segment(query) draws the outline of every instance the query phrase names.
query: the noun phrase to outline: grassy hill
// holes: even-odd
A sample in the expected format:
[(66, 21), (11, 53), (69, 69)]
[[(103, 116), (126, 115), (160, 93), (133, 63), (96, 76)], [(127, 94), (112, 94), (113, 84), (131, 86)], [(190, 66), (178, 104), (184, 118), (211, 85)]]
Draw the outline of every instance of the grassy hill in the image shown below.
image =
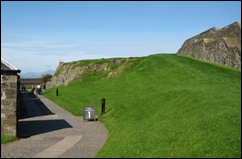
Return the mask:
[(82, 115), (83, 111), (83, 106), (95, 106), (96, 113), (100, 115), (101, 109), (101, 99), (106, 97), (106, 113), (103, 115), (99, 116), (99, 121), (103, 123), (107, 128), (109, 132), (109, 138), (101, 150), (97, 153), (95, 157), (125, 158), (164, 157), (187, 157), (191, 158), (212, 157), (222, 158), (241, 157), (241, 72), (236, 70), (213, 64), (174, 54), (157, 54), (142, 58), (133, 61), (132, 65), (117, 76), (110, 78), (103, 78), (108, 74), (105, 71), (88, 73), (83, 76), (81, 82), (76, 81), (66, 87), (62, 86), (58, 86), (59, 94), (58, 98), (55, 94), (55, 88), (48, 89), (45, 96), (76, 115)]

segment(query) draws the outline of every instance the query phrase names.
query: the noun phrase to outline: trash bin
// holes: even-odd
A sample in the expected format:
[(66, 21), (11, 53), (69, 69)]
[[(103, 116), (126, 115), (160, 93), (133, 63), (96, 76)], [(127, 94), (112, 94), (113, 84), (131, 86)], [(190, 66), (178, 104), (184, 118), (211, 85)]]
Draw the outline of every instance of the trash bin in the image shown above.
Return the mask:
[(95, 111), (94, 106), (84, 106), (84, 108), (83, 117), (84, 121), (90, 121), (91, 120), (96, 121)]

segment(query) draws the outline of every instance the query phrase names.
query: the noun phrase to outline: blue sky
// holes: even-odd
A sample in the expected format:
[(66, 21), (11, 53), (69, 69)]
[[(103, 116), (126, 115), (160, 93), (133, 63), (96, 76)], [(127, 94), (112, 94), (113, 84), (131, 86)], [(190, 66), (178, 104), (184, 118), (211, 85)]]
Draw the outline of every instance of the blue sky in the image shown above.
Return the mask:
[(241, 22), (241, 1), (203, 1), (199, 2), (195, 1), (116, 1), (35, 1), (14, 1), (1, 1), (1, 50), (2, 56), (16, 67), (23, 73), (28, 72), (42, 72), (50, 69), (55, 70), (60, 61), (65, 62), (87, 59), (95, 59), (117, 57), (139, 57), (159, 53), (176, 53), (185, 40), (213, 27), (217, 27), (222, 28), (236, 21)]

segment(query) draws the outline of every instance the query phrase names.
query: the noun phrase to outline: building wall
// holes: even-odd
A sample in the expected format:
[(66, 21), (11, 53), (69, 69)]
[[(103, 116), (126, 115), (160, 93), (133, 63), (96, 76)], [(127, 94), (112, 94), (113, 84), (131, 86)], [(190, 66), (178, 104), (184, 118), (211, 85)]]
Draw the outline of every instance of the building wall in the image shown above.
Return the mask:
[(19, 88), (18, 76), (16, 75), (1, 75), (1, 134), (4, 135), (12, 135), (16, 136), (17, 134), (17, 114), (18, 98)]

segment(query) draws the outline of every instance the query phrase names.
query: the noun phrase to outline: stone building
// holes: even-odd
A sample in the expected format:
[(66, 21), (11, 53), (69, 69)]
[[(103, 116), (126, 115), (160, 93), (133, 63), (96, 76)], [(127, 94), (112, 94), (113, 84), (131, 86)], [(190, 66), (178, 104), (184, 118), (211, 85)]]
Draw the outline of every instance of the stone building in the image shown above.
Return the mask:
[(11, 135), (16, 136), (17, 134), (17, 126), (18, 116), (17, 118), (18, 99), (20, 88), (20, 81), (19, 83), (20, 75), (19, 77), (18, 73), (22, 72), (3, 58), (1, 56), (1, 135)]
[(214, 27), (195, 36), (185, 41), (181, 48), (178, 50), (177, 54), (180, 54), (190, 56), (201, 60), (208, 61), (216, 63), (234, 68), (241, 70), (241, 25), (239, 22), (235, 22), (221, 29), (219, 28)]

